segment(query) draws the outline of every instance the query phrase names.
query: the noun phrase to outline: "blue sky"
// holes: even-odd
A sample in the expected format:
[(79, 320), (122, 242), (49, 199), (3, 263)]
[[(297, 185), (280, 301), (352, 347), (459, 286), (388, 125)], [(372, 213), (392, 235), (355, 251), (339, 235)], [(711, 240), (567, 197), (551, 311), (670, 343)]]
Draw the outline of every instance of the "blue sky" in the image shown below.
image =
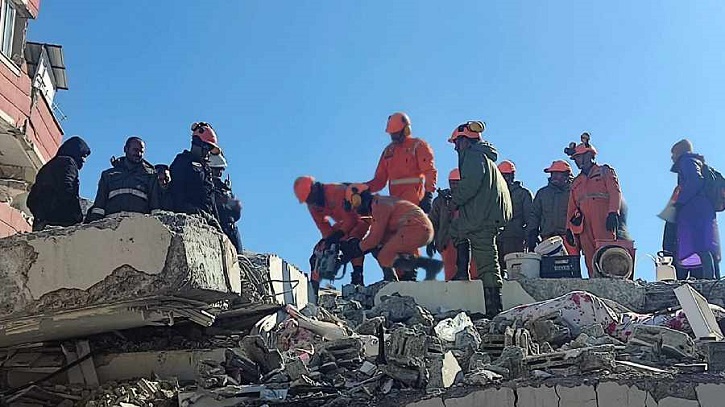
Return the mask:
[[(544, 169), (552, 160), (564, 158), (561, 150), (584, 130), (590, 131), (601, 161), (616, 168), (630, 209), (630, 230), (638, 245), (638, 277), (654, 279), (654, 267), (644, 254), (659, 250), (663, 224), (655, 215), (662, 209), (677, 179), (670, 171), (669, 147), (680, 138), (689, 137), (714, 167), (724, 169), (723, 138), (725, 5), (722, 1), (577, 1), (461, 1), (451, 4), (435, 1), (326, 1), (216, 0), (160, 2), (43, 1), (39, 19), (30, 23), (29, 40), (63, 44), (71, 89), (56, 98), (68, 117), (62, 124), (67, 135), (82, 134), (94, 151), (82, 173), (82, 195), (93, 198), (99, 173), (108, 166), (110, 155), (121, 155), (123, 140), (132, 133), (147, 140), (147, 158), (154, 163), (168, 162), (189, 144), (189, 124), (200, 119), (213, 123), (230, 164), (233, 186), (245, 206), (241, 225), (245, 246), (255, 251), (275, 253), (304, 268), (318, 234), (305, 208), (295, 201), (291, 184), (298, 175), (309, 174), (327, 182), (366, 181), (372, 177), (379, 155), (390, 139), (383, 131), (387, 115), (401, 109), (411, 115), (414, 134), (432, 144), (444, 186), (448, 171), (456, 165), (456, 154), (446, 140), (455, 126), (468, 119), (482, 119), (490, 126), (485, 137), (518, 166), (518, 177), (533, 191), (546, 184)], [(372, 258), (366, 267), (367, 282), (382, 278)]]

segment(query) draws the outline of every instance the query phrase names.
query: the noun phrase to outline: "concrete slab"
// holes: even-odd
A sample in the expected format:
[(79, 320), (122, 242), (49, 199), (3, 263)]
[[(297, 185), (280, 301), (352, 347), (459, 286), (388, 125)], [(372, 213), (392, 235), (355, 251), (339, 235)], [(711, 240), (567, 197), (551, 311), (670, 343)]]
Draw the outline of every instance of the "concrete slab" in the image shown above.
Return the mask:
[(673, 291), (681, 305), (697, 339), (706, 339), (723, 340), (723, 334), (711, 309), (706, 299), (688, 284), (684, 284)]
[(12, 236), (0, 240), (0, 318), (23, 316), (111, 303), (156, 295), (168, 295), (210, 302), (237, 295), (241, 290), (241, 275), (234, 248), (225, 236), (194, 217), (178, 214), (164, 213), (156, 216), (136, 215), (113, 217), (86, 225)]
[(700, 407), (722, 407), (725, 403), (725, 384), (700, 384), (695, 389)]
[(480, 280), (473, 281), (448, 281), (394, 282), (387, 284), (379, 290), (375, 297), (375, 305), (380, 305), (381, 297), (398, 293), (403, 296), (409, 296), (414, 298), (417, 304), (434, 313), (444, 312), (454, 310), (462, 310), (472, 313), (485, 313), (485, 304), (483, 294), (483, 286)]
[[(559, 398), (554, 387), (541, 386), (537, 388), (531, 387), (525, 387), (516, 389), (516, 392), (518, 400), (516, 407), (559, 407)], [(619, 407), (625, 407), (623, 406), (616, 406)]]
[(679, 398), (667, 397), (662, 399), (658, 401), (657, 407), (701, 407), (697, 400), (690, 400)]
[(181, 380), (195, 380), (197, 376), (196, 367), (201, 360), (212, 360), (220, 363), (225, 361), (225, 349), (195, 350), (161, 351), (151, 352), (135, 352), (97, 356), (93, 358), (96, 368), (98, 379), (102, 384), (112, 381), (123, 381), (141, 377), (153, 377), (157, 376), (162, 379), (171, 379), (175, 377)]
[(518, 281), (512, 280), (506, 280), (503, 282), (502, 293), (502, 301), (503, 309), (506, 310), (521, 305), (537, 302), (530, 294), (526, 292)]
[(431, 398), (433, 399), (428, 399), (409, 404), (405, 407), (447, 407), (441, 398)]
[(508, 407), (515, 407), (516, 397), (514, 391), (510, 388), (505, 387), (498, 389), (493, 388), (474, 392), (464, 397), (447, 399), (445, 401), (445, 407), (476, 407), (485, 406)]
[(645, 391), (632, 387), (621, 385), (614, 382), (605, 382), (599, 384), (596, 388), (598, 407), (614, 407), (645, 406), (645, 401), (647, 397), (647, 393)]
[(588, 386), (566, 387), (557, 385), (555, 389), (560, 398), (559, 407), (597, 407), (597, 395), (594, 386)]
[(290, 304), (299, 309), (304, 308), (308, 303), (309, 296), (308, 291), (309, 282), (307, 277), (296, 267), (277, 256), (272, 254), (257, 254), (255, 262), (261, 262), (269, 267), (269, 281), (270, 279), (273, 294), (277, 303), (285, 305)]

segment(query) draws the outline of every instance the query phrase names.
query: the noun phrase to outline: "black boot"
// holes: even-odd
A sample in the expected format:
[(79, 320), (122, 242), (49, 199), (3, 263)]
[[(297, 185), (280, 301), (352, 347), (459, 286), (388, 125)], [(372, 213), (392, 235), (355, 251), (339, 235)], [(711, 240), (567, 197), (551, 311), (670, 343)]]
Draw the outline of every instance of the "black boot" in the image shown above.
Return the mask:
[(351, 284), (360, 286), (364, 286), (363, 277), (363, 266), (353, 266), (353, 270), (351, 274)]
[(320, 283), (321, 282), (312, 280), (311, 282), (314, 294), (316, 299), (319, 298), (318, 296), (320, 285)]
[(443, 268), (443, 263), (440, 261), (435, 259), (423, 257), (416, 258), (415, 268), (422, 268), (426, 271), (426, 275), (425, 280), (427, 281), (431, 280), (435, 280), (437, 276)]
[(397, 258), (393, 264), (393, 268), (398, 271), (402, 272), (401, 274), (400, 281), (416, 281), (417, 275), (416, 266), (417, 268), (417, 260), (415, 257), (408, 255), (401, 255), (401, 257)]
[(393, 268), (388, 267), (384, 267), (382, 268), (383, 272), (383, 280), (389, 282), (398, 281), (397, 275), (393, 269)]
[(456, 262), (456, 274), (452, 278), (452, 280), (457, 280), (470, 281), (470, 273), (469, 273), (471, 253), (471, 247), (470, 240), (466, 239), (456, 246), (457, 255)]
[(484, 296), (486, 311), (486, 317), (491, 319), (497, 315), (502, 312), (501, 289), (496, 287), (484, 287)]

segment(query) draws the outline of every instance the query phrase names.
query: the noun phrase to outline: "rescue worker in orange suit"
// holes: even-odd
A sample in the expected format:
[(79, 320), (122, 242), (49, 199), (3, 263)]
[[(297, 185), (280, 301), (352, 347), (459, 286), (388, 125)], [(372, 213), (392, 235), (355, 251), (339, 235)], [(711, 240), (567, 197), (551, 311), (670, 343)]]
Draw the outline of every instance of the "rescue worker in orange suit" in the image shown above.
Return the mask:
[(580, 248), (583, 253), (590, 278), (604, 277), (593, 266), (593, 257), (595, 253), (597, 240), (615, 240), (620, 224), (622, 194), (616, 173), (613, 168), (605, 164), (601, 166), (594, 161), (597, 151), (590, 142), (590, 137), (589, 133), (582, 133), (581, 138), (581, 143), (577, 145), (572, 142), (564, 151), (571, 157), (581, 171), (572, 183), (567, 212), (568, 228), (566, 235), (568, 244)]
[[(300, 203), (306, 203), (309, 211), (322, 236), (321, 240), (316, 244), (310, 261), (312, 282), (315, 291), (319, 290), (321, 278), (315, 264), (317, 260), (316, 253), (323, 251), (334, 243), (338, 243), (343, 239), (357, 238), (362, 240), (370, 226), (355, 212), (345, 210), (345, 195), (347, 184), (322, 184), (310, 176), (303, 176), (296, 179), (294, 183), (294, 192)], [(357, 285), (364, 285), (363, 274), (363, 266), (364, 256), (361, 255), (351, 259), (353, 270), (351, 274), (351, 283)]]
[(425, 140), (411, 137), (411, 123), (409, 117), (404, 113), (398, 112), (388, 117), (386, 132), (390, 134), (391, 142), (385, 149), (382, 154), (376, 170), (374, 178), (366, 183), (372, 193), (376, 193), (382, 190), (388, 183), (391, 196), (407, 200), (421, 207), (426, 214), (430, 211), (437, 180), (437, 171), (435, 167), (433, 150)]
[(567, 252), (573, 254), (579, 252), (575, 247), (568, 245), (565, 238), (567, 226), (567, 212), (571, 185), (573, 180), (571, 166), (566, 161), (556, 160), (543, 172), (550, 174), (548, 185), (538, 190), (535, 195), (527, 223), (527, 242), (529, 251), (533, 252), (540, 238), (545, 240), (555, 236), (561, 237), (564, 241), (564, 245)]
[(373, 195), (366, 184), (350, 184), (345, 192), (345, 200), (350, 209), (364, 217), (371, 217), (370, 231), (363, 239), (353, 238), (343, 241), (340, 246), (344, 259), (356, 258), (370, 252), (375, 256), (383, 270), (384, 280), (389, 281), (401, 280), (408, 281), (416, 281), (416, 269), (423, 268), (426, 272), (426, 279), (434, 279), (443, 266), (441, 261), (424, 257), (419, 257), (418, 248), (426, 245), (432, 241), (434, 232), (430, 219), (418, 206), (406, 200), (389, 196)]
[(445, 281), (458, 280), (468, 280), (477, 278), (477, 274), (475, 261), (468, 261), (468, 252), (462, 257), (459, 263), (457, 252), (457, 247), (453, 244), (450, 233), (450, 227), (451, 223), (458, 213), (454, 203), (452, 201), (452, 193), (457, 190), (460, 179), (460, 172), (458, 168), (454, 168), (449, 175), (449, 185), (450, 189), (439, 190), (438, 195), (433, 201), (432, 208), (429, 214), (429, 217), (434, 228), (434, 239), (426, 248), (427, 255), (432, 258), (437, 250), (441, 254), (444, 266)]
[(497, 237), (496, 241), (499, 254), (498, 258), (501, 269), (505, 269), (506, 265), (504, 259), (507, 254), (519, 252), (523, 252), (527, 246), (526, 223), (531, 210), (533, 198), (531, 191), (523, 187), (520, 181), (515, 180), (516, 167), (512, 161), (504, 160), (497, 166), (507, 184), (513, 208), (513, 213), (512, 218), (505, 226), (503, 230)]

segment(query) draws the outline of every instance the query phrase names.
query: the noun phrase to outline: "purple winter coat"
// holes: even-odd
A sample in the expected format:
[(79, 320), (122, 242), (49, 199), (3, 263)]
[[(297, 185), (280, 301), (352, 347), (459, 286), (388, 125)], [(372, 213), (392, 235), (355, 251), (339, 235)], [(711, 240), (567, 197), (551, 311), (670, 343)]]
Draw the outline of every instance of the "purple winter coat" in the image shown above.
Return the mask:
[(677, 208), (677, 255), (679, 261), (699, 252), (712, 252), (716, 260), (720, 258), (719, 233), (714, 207), (706, 196), (704, 191), (705, 181), (702, 173), (704, 158), (700, 155), (692, 153), (686, 153), (680, 157), (671, 170), (678, 174), (678, 185), (680, 189), (679, 195), (675, 204)]

